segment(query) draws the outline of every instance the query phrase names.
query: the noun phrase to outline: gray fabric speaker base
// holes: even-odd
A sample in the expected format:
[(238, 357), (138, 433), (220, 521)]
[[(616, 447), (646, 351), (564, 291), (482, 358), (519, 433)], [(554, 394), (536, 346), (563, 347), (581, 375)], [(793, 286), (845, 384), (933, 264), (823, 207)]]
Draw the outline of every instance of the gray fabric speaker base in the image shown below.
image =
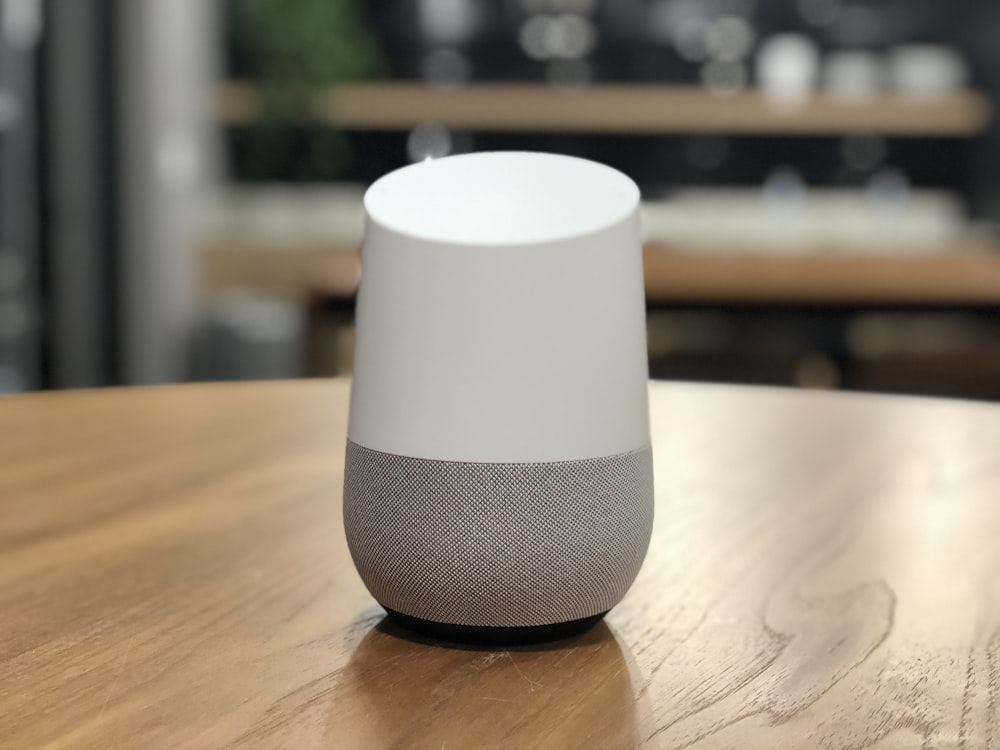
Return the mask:
[(596, 618), (619, 603), (638, 573), (650, 539), (654, 510), (652, 453), (649, 446), (621, 454), (574, 461), (535, 463), (466, 463), (415, 458), (376, 451), (348, 441), (346, 454), (343, 510), (346, 536), (352, 558), (366, 587), (383, 607), (419, 620), (476, 628), (529, 628)]
[(569, 638), (587, 631), (604, 617), (605, 613), (570, 621), (539, 626), (509, 627), (469, 626), (436, 622), (403, 614), (387, 608), (388, 616), (402, 627), (432, 639), (465, 644), (496, 646), (527, 645)]

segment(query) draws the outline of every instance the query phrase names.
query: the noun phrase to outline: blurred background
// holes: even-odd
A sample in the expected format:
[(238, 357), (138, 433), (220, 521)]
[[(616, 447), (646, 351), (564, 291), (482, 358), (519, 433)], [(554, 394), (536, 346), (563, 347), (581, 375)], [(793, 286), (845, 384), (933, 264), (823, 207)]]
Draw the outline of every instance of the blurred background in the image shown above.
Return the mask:
[(1000, 399), (1000, 126), (995, 115), (1000, 89), (1000, 4), (990, 0), (362, 0), (0, 0), (0, 392), (120, 384), (334, 375), (351, 370), (353, 296), (358, 282), (363, 190), (375, 178), (407, 163), (470, 151), (501, 149), (546, 150), (597, 159), (627, 172), (642, 187), (650, 364), (653, 377)]

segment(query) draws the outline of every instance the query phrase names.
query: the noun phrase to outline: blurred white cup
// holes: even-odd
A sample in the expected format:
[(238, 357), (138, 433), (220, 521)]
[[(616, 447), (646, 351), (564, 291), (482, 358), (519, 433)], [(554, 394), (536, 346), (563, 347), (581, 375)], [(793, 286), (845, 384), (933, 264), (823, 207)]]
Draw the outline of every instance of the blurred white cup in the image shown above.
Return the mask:
[(801, 34), (777, 34), (767, 38), (762, 42), (756, 59), (757, 77), (758, 83), (765, 96), (777, 102), (794, 104), (807, 98), (816, 88), (820, 65), (820, 53), (817, 44), (808, 36)]
[(968, 85), (970, 76), (968, 64), (963, 55), (955, 49), (941, 45), (902, 45), (891, 50), (888, 55), (888, 77), (891, 87), (899, 93), (914, 96), (933, 96), (963, 89)]
[(823, 87), (832, 94), (847, 99), (863, 100), (872, 97), (883, 88), (885, 76), (883, 60), (875, 53), (860, 51), (836, 51), (829, 54), (825, 63), (823, 75)]

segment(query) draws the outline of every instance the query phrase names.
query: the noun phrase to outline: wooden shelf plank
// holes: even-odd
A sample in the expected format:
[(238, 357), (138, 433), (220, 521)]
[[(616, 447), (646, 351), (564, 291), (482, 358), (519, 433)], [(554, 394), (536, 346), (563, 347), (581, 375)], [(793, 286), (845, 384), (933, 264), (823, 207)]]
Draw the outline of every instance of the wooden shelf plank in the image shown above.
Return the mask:
[[(908, 97), (886, 93), (855, 102), (820, 92), (795, 106), (781, 105), (754, 90), (721, 97), (696, 86), (648, 84), (603, 84), (571, 89), (528, 83), (484, 83), (448, 89), (435, 89), (419, 83), (383, 82), (339, 85), (320, 93), (314, 106), (320, 119), (339, 128), (365, 130), (406, 130), (421, 122), (431, 121), (455, 128), (501, 132), (654, 133), (714, 132), (736, 134), (803, 135), (869, 131), (898, 136), (965, 137), (984, 131), (992, 116), (989, 98), (979, 92), (965, 91), (930, 97)], [(223, 121), (234, 125), (252, 121), (258, 110), (257, 90), (247, 84), (231, 83), (221, 87), (217, 112)]]
[(810, 256), (788, 257), (762, 256), (710, 256), (673, 252), (662, 246), (649, 244), (645, 251), (646, 297), (655, 302), (706, 303), (841, 305), (1000, 305), (1000, 252), (961, 252), (931, 256)]

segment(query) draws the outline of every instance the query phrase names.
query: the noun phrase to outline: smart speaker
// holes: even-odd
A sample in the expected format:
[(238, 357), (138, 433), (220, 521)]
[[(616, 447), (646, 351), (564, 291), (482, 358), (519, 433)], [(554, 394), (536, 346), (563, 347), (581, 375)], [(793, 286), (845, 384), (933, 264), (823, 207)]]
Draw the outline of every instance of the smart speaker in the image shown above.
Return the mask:
[(648, 421), (644, 294), (636, 185), (622, 173), (593, 161), (543, 153), (489, 152), (426, 161), (394, 171), (375, 182), (365, 195), (367, 222), (356, 316), (356, 346), (345, 469), (344, 520), (350, 551), (365, 585), (390, 616), (409, 628), (449, 639), (507, 641), (539, 640), (568, 635), (590, 626), (621, 600), (637, 574), (646, 553), (653, 521), (653, 477)]

